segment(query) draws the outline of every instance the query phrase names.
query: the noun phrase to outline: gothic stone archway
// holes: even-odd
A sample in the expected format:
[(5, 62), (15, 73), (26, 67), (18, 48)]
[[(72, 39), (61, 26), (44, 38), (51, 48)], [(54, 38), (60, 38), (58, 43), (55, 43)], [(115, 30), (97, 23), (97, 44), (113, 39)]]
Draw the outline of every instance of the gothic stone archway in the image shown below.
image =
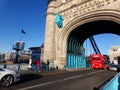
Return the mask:
[[(52, 64), (56, 64), (59, 68), (64, 68), (64, 67), (66, 64), (66, 55), (67, 55), (66, 51), (67, 43), (66, 45), (69, 36), (72, 31), (76, 30), (77, 27), (85, 26), (86, 28), (91, 24), (86, 24), (93, 22), (103, 20), (103, 22), (106, 21), (110, 21), (118, 24), (115, 24), (115, 26), (117, 30), (112, 30), (111, 32), (107, 31), (105, 32), (110, 33), (120, 34), (118, 32), (118, 30), (120, 22), (120, 11), (119, 1), (117, 0), (98, 0), (100, 1), (95, 0), (87, 1), (81, 4), (81, 2), (79, 2), (76, 4), (72, 2), (76, 0), (72, 0), (67, 3), (67, 2), (63, 4), (59, 5), (56, 3), (59, 1), (54, 1), (54, 0), (50, 2), (48, 6), (46, 18), (46, 28), (45, 35), (44, 50), (43, 59), (45, 62), (48, 58)], [(55, 15), (58, 11), (62, 16), (63, 14), (64, 20), (64, 27), (60, 29), (56, 26), (55, 21)], [(88, 35), (89, 34), (94, 35), (92, 34), (102, 33), (106, 33), (104, 32), (89, 33), (89, 32), (93, 32), (92, 31), (88, 29)], [(86, 37), (82, 40), (85, 41), (83, 40), (89, 37), (87, 37)], [(80, 9), (83, 8), (85, 9)]]

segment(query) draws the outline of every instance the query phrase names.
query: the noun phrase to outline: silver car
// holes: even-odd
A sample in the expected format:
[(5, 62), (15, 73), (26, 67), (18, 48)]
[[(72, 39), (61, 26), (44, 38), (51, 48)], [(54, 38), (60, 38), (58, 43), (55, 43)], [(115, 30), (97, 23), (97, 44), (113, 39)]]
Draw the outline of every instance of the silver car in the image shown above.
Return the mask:
[(110, 70), (117, 71), (119, 67), (118, 65), (110, 64), (108, 69)]
[(7, 87), (11, 85), (15, 82), (19, 81), (20, 79), (20, 73), (17, 71), (9, 69), (1, 68), (0, 69), (0, 82), (1, 86)]

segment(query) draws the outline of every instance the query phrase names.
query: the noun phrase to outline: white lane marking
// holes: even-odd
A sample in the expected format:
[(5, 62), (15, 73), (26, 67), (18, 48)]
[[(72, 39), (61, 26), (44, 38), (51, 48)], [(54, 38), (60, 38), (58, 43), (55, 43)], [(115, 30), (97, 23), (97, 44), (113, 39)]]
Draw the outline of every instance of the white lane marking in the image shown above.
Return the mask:
[(46, 82), (48, 83), (44, 83), (32, 86), (24, 88), (18, 89), (19, 90), (26, 90), (38, 87), (50, 84), (53, 82)]
[(100, 70), (100, 71), (88, 73), (83, 75), (78, 75), (66, 78), (63, 79), (50, 82), (48, 82), (36, 85), (23, 88), (17, 90), (27, 90), (39, 87), (51, 84), (60, 82), (68, 80), (77, 78), (82, 77), (86, 75), (90, 75), (100, 72), (104, 71), (102, 70)]

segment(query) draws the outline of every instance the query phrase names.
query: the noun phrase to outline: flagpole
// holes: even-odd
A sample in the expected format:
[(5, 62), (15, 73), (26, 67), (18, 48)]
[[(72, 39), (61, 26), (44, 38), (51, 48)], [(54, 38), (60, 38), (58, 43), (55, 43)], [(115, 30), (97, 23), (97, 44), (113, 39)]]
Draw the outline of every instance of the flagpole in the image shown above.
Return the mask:
[(22, 39), (22, 34), (26, 34), (26, 33), (22, 28), (20, 36), (20, 43)]

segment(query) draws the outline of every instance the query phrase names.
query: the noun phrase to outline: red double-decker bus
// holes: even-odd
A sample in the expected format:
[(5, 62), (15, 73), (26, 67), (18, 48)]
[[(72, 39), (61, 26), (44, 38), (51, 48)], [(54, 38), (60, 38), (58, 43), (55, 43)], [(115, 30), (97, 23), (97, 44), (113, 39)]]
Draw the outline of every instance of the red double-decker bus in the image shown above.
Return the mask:
[(101, 69), (108, 68), (108, 58), (105, 56), (101, 54), (93, 54), (89, 57), (91, 57), (91, 61), (92, 67), (94, 70), (96, 68)]

